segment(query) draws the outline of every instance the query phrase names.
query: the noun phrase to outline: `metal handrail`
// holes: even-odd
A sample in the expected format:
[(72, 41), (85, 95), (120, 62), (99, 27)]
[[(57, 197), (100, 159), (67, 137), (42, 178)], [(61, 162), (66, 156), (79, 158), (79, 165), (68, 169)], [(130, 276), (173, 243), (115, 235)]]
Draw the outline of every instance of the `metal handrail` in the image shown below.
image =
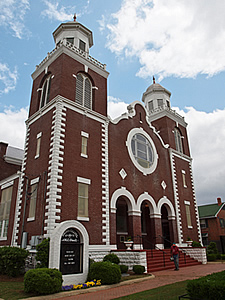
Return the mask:
[[(163, 252), (163, 263), (165, 268), (165, 251), (162, 250), (164, 249), (161, 249), (151, 242), (149, 240), (145, 239), (145, 241), (153, 246), (153, 248), (151, 248), (151, 253), (152, 259), (153, 257), (153, 252), (152, 250), (155, 249), (159, 250)], [(133, 237), (134, 238), (139, 237), (137, 238), (142, 239), (143, 242), (143, 236), (138, 235)]]
[[(185, 250), (184, 249), (180, 249), (181, 251), (184, 255), (184, 261), (186, 265), (186, 256), (187, 254)], [(160, 235), (157, 235), (168, 242), (172, 245), (173, 243), (171, 241)]]

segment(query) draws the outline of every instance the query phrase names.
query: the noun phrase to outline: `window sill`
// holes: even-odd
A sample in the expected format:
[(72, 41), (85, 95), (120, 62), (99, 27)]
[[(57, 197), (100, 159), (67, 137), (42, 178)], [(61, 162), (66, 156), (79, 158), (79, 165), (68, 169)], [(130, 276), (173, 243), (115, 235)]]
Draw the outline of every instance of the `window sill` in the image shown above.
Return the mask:
[(188, 229), (193, 229), (193, 226), (188, 226)]
[(78, 215), (77, 220), (82, 221), (89, 221), (89, 217), (79, 217)]
[(39, 158), (39, 154), (34, 157), (35, 159)]
[(81, 157), (86, 158), (88, 158), (88, 155), (81, 153)]
[(4, 241), (7, 240), (7, 237), (0, 237), (0, 241)]
[(29, 217), (31, 218), (27, 218), (27, 221), (34, 221), (36, 219), (33, 217)]

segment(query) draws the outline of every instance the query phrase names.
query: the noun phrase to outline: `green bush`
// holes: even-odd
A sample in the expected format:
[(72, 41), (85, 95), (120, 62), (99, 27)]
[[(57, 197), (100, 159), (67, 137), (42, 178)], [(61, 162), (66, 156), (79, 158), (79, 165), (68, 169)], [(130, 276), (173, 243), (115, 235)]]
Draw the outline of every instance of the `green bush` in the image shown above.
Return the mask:
[(3, 246), (5, 247), (0, 247), (0, 274), (4, 274), (10, 276), (10, 277), (14, 277), (18, 276), (24, 272), (25, 265), (25, 261), (27, 257), (30, 253), (24, 249), (18, 248), (19, 247)]
[(210, 261), (215, 261), (217, 259), (217, 255), (215, 254), (207, 254), (207, 260)]
[(216, 255), (216, 259), (219, 259), (217, 260), (221, 259), (221, 254), (219, 253), (217, 254)]
[(207, 254), (217, 254), (218, 252), (218, 250), (215, 242), (210, 242), (209, 246), (207, 248)]
[(90, 271), (90, 266), (95, 262), (94, 259), (90, 258), (89, 259), (89, 269)]
[(40, 268), (42, 269), (34, 269), (30, 270), (25, 274), (24, 279), (24, 289), (25, 293), (33, 293), (38, 295), (45, 294), (50, 294), (58, 292), (62, 290), (62, 273), (56, 269)]
[(50, 239), (48, 238), (49, 239), (44, 239), (40, 244), (36, 246), (37, 253), (36, 256), (36, 260), (38, 261), (37, 268), (48, 268), (49, 258), (49, 247)]
[(215, 299), (220, 300), (225, 299), (225, 271), (221, 271), (223, 272), (215, 273), (202, 277), (198, 279), (192, 280), (187, 283), (187, 291), (190, 297), (194, 299), (206, 299), (213, 300)]
[(120, 262), (120, 260), (116, 254), (111, 253), (111, 254), (106, 255), (103, 259), (103, 261), (110, 261), (112, 263), (119, 264)]
[(92, 280), (96, 279), (97, 280), (101, 280), (101, 283), (104, 284), (114, 284), (120, 282), (121, 278), (121, 274), (120, 267), (116, 264), (114, 264), (109, 261), (104, 261), (102, 262), (96, 262), (92, 264), (91, 263), (90, 270), (88, 276), (88, 280)]
[(201, 243), (197, 242), (198, 241), (193, 241), (192, 243), (192, 247), (202, 247)]
[(145, 271), (145, 267), (141, 265), (134, 265), (133, 268), (133, 272), (134, 270), (135, 274), (143, 274)]
[(121, 272), (122, 273), (126, 273), (128, 270), (128, 266), (124, 265), (119, 265)]
[(224, 260), (225, 260), (225, 254), (221, 254), (221, 259)]

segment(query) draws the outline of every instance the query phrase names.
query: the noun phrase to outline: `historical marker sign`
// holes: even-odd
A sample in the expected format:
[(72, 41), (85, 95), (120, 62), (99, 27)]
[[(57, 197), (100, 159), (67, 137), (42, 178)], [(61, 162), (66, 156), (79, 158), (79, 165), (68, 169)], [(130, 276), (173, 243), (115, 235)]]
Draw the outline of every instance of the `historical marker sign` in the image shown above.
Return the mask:
[(80, 243), (80, 237), (77, 231), (73, 228), (70, 228), (66, 230), (62, 236), (61, 241), (61, 245), (60, 266), (60, 271), (61, 271), (63, 275), (70, 274), (82, 273), (83, 261), (83, 244)]

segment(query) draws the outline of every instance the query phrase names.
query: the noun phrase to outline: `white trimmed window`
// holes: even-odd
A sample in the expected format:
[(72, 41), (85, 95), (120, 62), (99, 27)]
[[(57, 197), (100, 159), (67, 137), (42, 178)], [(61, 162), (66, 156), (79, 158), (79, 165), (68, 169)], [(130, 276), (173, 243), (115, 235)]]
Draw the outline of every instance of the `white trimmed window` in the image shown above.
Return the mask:
[(80, 74), (76, 75), (76, 93), (75, 102), (85, 107), (86, 108), (92, 109), (92, 84), (90, 80), (85, 74), (79, 73)]
[(192, 225), (191, 219), (190, 206), (190, 202), (188, 201), (184, 201), (186, 213), (187, 223), (188, 228), (193, 228)]
[(36, 145), (36, 150), (35, 159), (39, 157), (40, 156), (40, 152), (41, 140), (42, 132), (41, 132), (37, 134)]
[(181, 134), (178, 128), (175, 128), (174, 131), (175, 140), (176, 150), (181, 153), (183, 153), (182, 138)]
[(187, 188), (186, 179), (186, 174), (185, 170), (180, 171), (182, 172), (182, 173), (183, 187)]
[(87, 146), (89, 135), (88, 133), (82, 131), (81, 134), (81, 156), (86, 158), (88, 157), (87, 150)]
[(35, 220), (36, 207), (37, 199), (37, 195), (38, 187), (39, 177), (32, 180), (31, 181), (31, 187), (29, 195), (29, 210), (28, 217), (27, 221), (31, 221)]
[(86, 43), (84, 41), (80, 40), (79, 41), (79, 49), (80, 49), (85, 52), (86, 50)]
[(77, 218), (78, 220), (89, 221), (88, 206), (88, 200), (89, 186), (91, 182), (89, 179), (79, 177), (77, 178), (78, 186), (78, 214)]
[(6, 239), (7, 237), (8, 227), (9, 223), (9, 219), (11, 203), (12, 194), (13, 186), (10, 186), (10, 187), (3, 189), (2, 188), (0, 207), (0, 239)]
[(41, 90), (40, 107), (41, 108), (46, 105), (49, 101), (49, 97), (51, 81), (51, 75), (49, 75), (45, 80), (42, 86)]

